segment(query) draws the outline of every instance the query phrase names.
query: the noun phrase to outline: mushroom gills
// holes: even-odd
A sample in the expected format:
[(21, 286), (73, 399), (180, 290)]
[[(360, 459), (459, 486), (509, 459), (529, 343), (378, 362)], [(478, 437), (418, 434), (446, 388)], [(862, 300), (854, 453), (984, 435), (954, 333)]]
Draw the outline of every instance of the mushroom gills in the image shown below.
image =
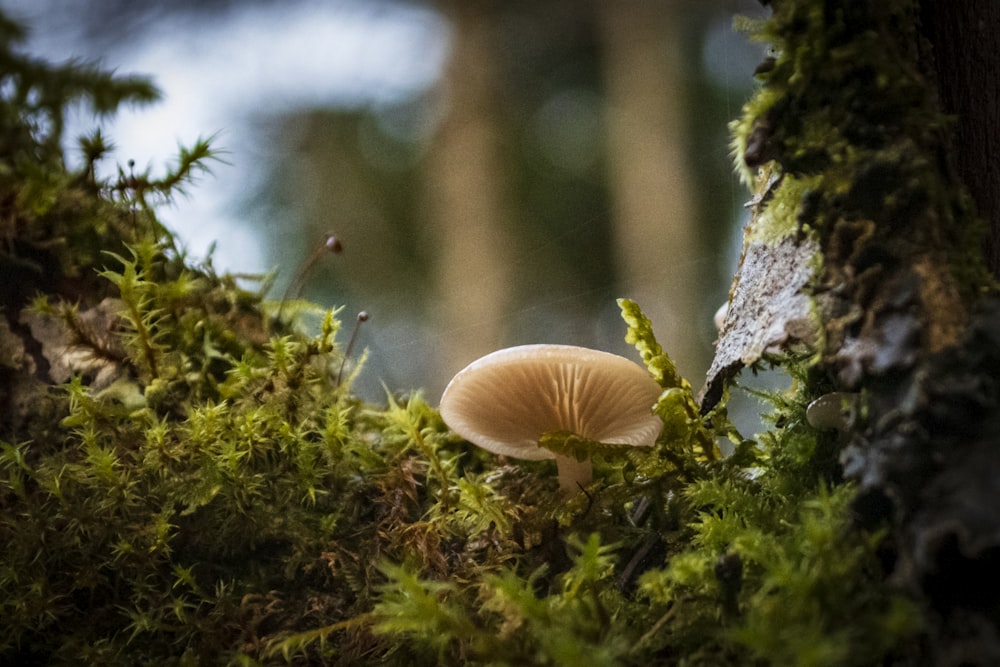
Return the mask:
[[(566, 345), (526, 345), (496, 351), (471, 363), (452, 378), (441, 398), (440, 413), (449, 427), (470, 442), (497, 454), (528, 460), (556, 458), (560, 476), (560, 487), (573, 493), (591, 480), (592, 468), (585, 452), (567, 451), (559, 445), (573, 445), (572, 435), (580, 440), (632, 446), (652, 446), (664, 425), (653, 409), (662, 390), (645, 368), (630, 360), (607, 352)], [(544, 443), (547, 435), (555, 436), (548, 448)]]

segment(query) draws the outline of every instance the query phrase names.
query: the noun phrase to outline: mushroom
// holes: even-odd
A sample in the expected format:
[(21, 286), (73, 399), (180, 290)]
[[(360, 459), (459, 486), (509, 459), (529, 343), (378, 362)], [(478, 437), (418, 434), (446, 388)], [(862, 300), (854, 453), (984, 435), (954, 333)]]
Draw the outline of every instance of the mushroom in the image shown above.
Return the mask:
[(713, 317), (713, 321), (717, 331), (721, 332), (725, 325), (728, 314), (729, 307), (729, 303), (727, 300), (718, 308)]
[(545, 433), (569, 432), (586, 439), (605, 443), (650, 446), (661, 431), (662, 423), (652, 410), (661, 391), (659, 385), (642, 366), (623, 357), (606, 352), (566, 345), (538, 344), (501, 349), (473, 362), (451, 379), (441, 398), (440, 413), (449, 427), (467, 440), (493, 453), (528, 460), (556, 459), (561, 489), (573, 493), (592, 480), (591, 461), (561, 455), (539, 446), (539, 441)]
[(821, 396), (807, 405), (806, 416), (807, 422), (814, 428), (824, 430), (835, 429), (843, 433), (849, 429), (852, 417), (858, 406), (859, 398), (858, 394), (846, 392), (832, 392)]

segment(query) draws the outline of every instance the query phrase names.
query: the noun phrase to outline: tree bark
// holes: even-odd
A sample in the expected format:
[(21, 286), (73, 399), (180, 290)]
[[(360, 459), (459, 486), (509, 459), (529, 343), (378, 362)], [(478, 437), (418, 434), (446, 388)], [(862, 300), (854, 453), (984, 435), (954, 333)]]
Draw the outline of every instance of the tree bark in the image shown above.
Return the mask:
[[(1000, 304), (991, 276), (997, 269), (997, 234), (989, 235), (974, 209), (996, 225), (998, 193), (995, 158), (997, 143), (997, 7), (986, 2), (775, 0), (765, 34), (775, 42), (776, 57), (762, 65), (763, 92), (748, 105), (736, 129), (746, 170), (762, 168), (753, 220), (748, 228), (743, 259), (731, 293), (731, 306), (703, 396), (703, 410), (710, 410), (735, 372), (769, 354), (784, 354), (784, 364), (801, 363), (803, 349), (814, 356), (806, 377), (815, 395), (832, 390), (858, 392), (864, 407), (849, 418), (849, 434), (835, 475), (852, 479), (859, 489), (853, 509), (858, 528), (890, 527), (885, 559), (891, 578), (924, 603), (928, 615), (919, 664), (1000, 664), (1000, 515), (995, 508), (1000, 486)], [(954, 124), (946, 113), (960, 114)]]
[(924, 0), (921, 4), (921, 28), (932, 47), (931, 62), (925, 66), (935, 76), (942, 109), (955, 117), (951, 155), (960, 178), (974, 199), (979, 214), (990, 229), (985, 244), (985, 254), (988, 265), (994, 276), (1000, 278), (1000, 171), (997, 167), (997, 157), (1000, 152), (1000, 87), (997, 74), (1000, 70), (1000, 4), (992, 0), (966, 0), (962, 2), (950, 2), (939, 0)]

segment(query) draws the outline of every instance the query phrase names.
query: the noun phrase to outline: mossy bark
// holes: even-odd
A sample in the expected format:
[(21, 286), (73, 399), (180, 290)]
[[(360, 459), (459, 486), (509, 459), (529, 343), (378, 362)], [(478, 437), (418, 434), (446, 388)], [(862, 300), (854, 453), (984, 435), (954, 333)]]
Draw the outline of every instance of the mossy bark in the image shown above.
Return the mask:
[[(746, 171), (758, 169), (754, 220), (748, 229), (745, 256), (734, 285), (732, 304), (704, 396), (705, 409), (715, 402), (727, 377), (770, 353), (811, 353), (809, 376), (815, 395), (832, 390), (859, 392), (865, 408), (852, 420), (849, 441), (840, 455), (841, 473), (858, 485), (853, 509), (859, 528), (891, 527), (885, 554), (893, 578), (925, 604), (928, 632), (917, 662), (944, 664), (1000, 660), (1000, 586), (987, 574), (1000, 565), (1000, 516), (993, 508), (999, 490), (1000, 306), (983, 251), (987, 230), (959, 176), (976, 175), (975, 157), (955, 150), (975, 144), (969, 137), (986, 130), (983, 147), (996, 142), (994, 111), (977, 114), (954, 84), (971, 85), (978, 63), (953, 58), (943, 18), (970, 15), (952, 3), (784, 0), (771, 3), (774, 15), (758, 32), (775, 46), (774, 56), (758, 69), (763, 86), (736, 125), (737, 147)], [(994, 215), (994, 195), (987, 190), (974, 199)], [(741, 299), (747, 284), (760, 285), (755, 300)], [(981, 23), (997, 12), (984, 6), (976, 31), (989, 32)], [(981, 176), (969, 184), (979, 189), (996, 176)], [(955, 122), (945, 110), (970, 113)], [(809, 277), (788, 281), (806, 265)]]

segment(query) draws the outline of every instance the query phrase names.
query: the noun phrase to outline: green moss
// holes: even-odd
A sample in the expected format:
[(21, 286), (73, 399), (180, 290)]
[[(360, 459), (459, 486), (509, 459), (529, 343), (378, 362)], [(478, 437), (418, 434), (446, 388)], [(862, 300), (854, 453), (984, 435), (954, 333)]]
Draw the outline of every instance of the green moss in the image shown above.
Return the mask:
[(786, 175), (769, 194), (766, 206), (762, 207), (760, 214), (756, 216), (749, 231), (745, 236), (744, 243), (757, 242), (773, 244), (785, 237), (809, 231), (808, 227), (804, 230), (798, 215), (804, 201), (819, 185), (819, 178), (814, 176), (798, 177)]
[[(978, 286), (991, 283), (982, 258), (983, 223), (976, 220), (965, 190), (941, 174), (940, 154), (952, 120), (939, 110), (931, 85), (919, 69), (921, 38), (916, 32), (916, 3), (906, 0), (881, 3), (833, 3), (820, 0), (775, 3), (772, 19), (743, 26), (755, 38), (773, 45), (774, 61), (758, 75), (763, 87), (745, 106), (742, 117), (732, 124), (737, 165), (747, 183), (754, 183), (753, 168), (769, 164), (773, 175), (781, 174), (780, 184), (769, 195), (782, 210), (761, 215), (768, 221), (783, 220), (782, 233), (790, 226), (807, 226), (819, 233), (824, 248), (846, 243), (841, 225), (865, 221), (874, 223), (875, 237), (867, 242), (878, 249), (893, 247), (896, 254), (917, 253), (933, 247), (948, 260), (956, 282), (971, 300)], [(826, 277), (830, 283), (844, 279), (837, 275)]]

